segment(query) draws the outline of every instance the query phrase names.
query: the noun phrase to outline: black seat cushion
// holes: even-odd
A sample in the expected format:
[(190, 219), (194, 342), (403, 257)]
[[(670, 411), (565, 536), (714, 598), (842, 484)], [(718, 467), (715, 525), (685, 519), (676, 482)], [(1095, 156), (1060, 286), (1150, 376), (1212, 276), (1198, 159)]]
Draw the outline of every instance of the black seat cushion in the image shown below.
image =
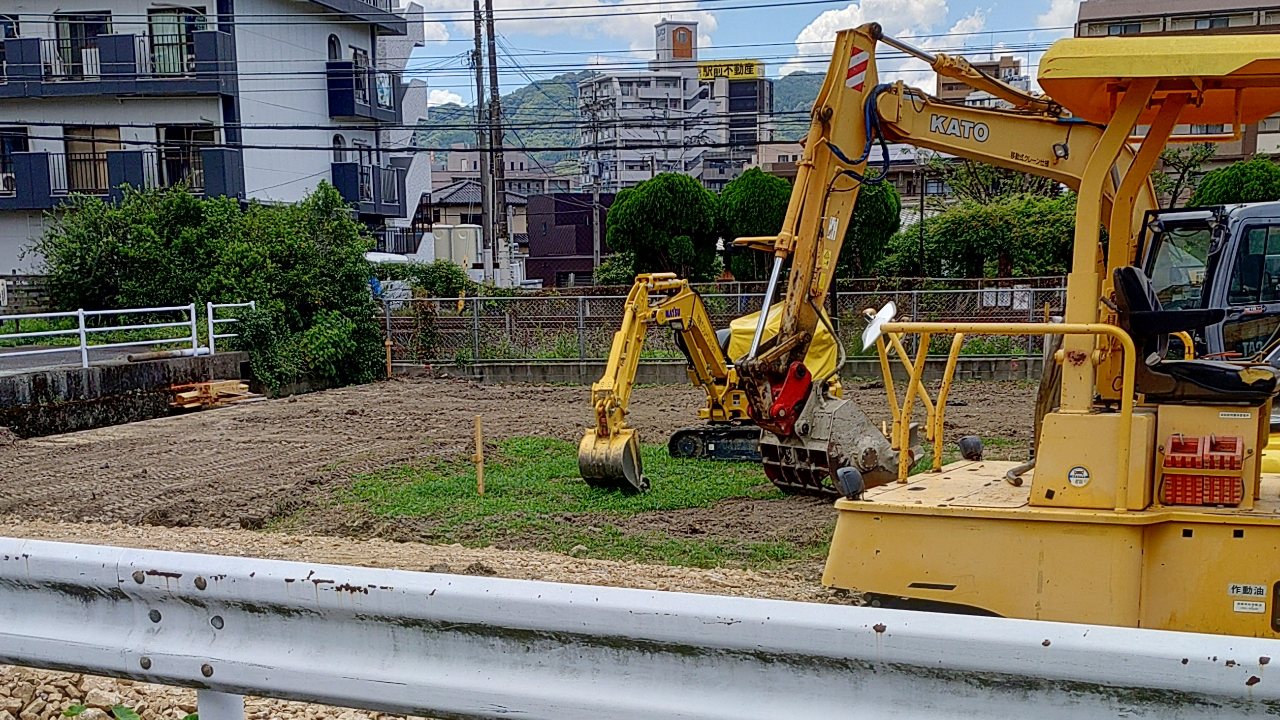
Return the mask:
[(1152, 402), (1197, 404), (1234, 403), (1260, 405), (1276, 395), (1279, 377), (1277, 369), (1268, 365), (1201, 360), (1166, 360), (1169, 333), (1196, 330), (1221, 321), (1226, 313), (1220, 309), (1163, 310), (1148, 278), (1137, 267), (1121, 267), (1114, 272), (1118, 324), (1130, 334), (1143, 361), (1137, 363), (1135, 381), (1136, 389)]

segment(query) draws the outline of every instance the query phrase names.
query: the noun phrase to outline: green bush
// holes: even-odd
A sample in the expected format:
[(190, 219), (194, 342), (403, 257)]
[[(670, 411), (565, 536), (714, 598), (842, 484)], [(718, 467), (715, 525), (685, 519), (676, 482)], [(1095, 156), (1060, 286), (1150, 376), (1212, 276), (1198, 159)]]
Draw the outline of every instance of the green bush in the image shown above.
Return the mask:
[(255, 375), (271, 389), (303, 379), (332, 384), (366, 382), (376, 377), (382, 365), (381, 334), (368, 284), (373, 271), (363, 255), (374, 246), (363, 226), (353, 219), (349, 207), (333, 187), (324, 182), (303, 201), (289, 206), (242, 205), (228, 198), (201, 199), (180, 188), (140, 191), (127, 189), (120, 203), (108, 203), (97, 198), (77, 197), (50, 219), (49, 229), (31, 248), (42, 256), (52, 298), (62, 309), (95, 309), (257, 301), (258, 312), (247, 313), (238, 338), (227, 344), (248, 350)]
[(1265, 157), (1259, 156), (1239, 162), (1211, 171), (1205, 175), (1188, 203), (1190, 207), (1271, 201), (1280, 200), (1280, 165)]

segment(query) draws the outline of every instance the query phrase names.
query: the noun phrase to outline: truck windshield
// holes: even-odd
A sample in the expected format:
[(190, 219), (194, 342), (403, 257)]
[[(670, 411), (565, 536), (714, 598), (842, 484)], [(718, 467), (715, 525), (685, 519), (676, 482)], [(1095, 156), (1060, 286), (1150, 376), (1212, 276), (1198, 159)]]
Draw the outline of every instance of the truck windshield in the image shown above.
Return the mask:
[(1158, 233), (1155, 237), (1156, 255), (1149, 272), (1150, 279), (1162, 306), (1167, 309), (1182, 309), (1199, 307), (1211, 242), (1212, 231), (1208, 226), (1200, 228), (1177, 228)]

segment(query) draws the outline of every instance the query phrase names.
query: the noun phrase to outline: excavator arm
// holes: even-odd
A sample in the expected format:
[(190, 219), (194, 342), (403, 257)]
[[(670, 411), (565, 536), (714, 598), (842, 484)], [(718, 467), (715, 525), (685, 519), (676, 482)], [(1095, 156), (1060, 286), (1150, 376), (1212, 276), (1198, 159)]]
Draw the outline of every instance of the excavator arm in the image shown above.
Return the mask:
[[(929, 54), (883, 35), (877, 23), (839, 33), (828, 73), (816, 100), (802, 158), (782, 229), (776, 237), (739, 238), (736, 243), (769, 252), (774, 256), (765, 303), (772, 306), (787, 270), (781, 331), (767, 339), (758, 323), (745, 357), (735, 359), (751, 418), (765, 430), (761, 451), (768, 477), (785, 490), (826, 494), (842, 492), (837, 476), (844, 469), (853, 485), (871, 486), (889, 480), (885, 465), (910, 448), (893, 448), (862, 414), (843, 400), (828, 397), (803, 360), (822, 318), (836, 265), (861, 187), (886, 180), (888, 153), (883, 151), (884, 168), (871, 167), (872, 147), (897, 141), (1052, 179), (1078, 189), (1095, 146), (1102, 140), (1103, 127), (1064, 117), (1058, 104), (985, 75), (962, 59)], [(983, 108), (947, 103), (901, 83), (880, 84), (875, 53), (880, 41), (927, 61), (939, 75), (959, 79), (1011, 103), (1010, 108)], [(1136, 239), (1143, 209), (1158, 207), (1150, 182), (1118, 188), (1108, 179), (1103, 201), (1121, 194), (1134, 195), (1139, 211), (1126, 219), (1126, 231), (1115, 236)], [(1123, 177), (1136, 156), (1127, 146), (1120, 152), (1114, 177)], [(1112, 248), (1111, 252), (1135, 253), (1135, 248)], [(1105, 262), (1099, 249), (1094, 262)]]

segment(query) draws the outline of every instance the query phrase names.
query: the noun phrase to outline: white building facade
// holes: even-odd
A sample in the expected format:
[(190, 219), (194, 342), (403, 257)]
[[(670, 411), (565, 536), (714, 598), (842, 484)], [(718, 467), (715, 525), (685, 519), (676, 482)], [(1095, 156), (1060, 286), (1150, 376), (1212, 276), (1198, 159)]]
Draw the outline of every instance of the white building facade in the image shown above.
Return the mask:
[(739, 77), (713, 77), (707, 63), (699, 63), (697, 23), (689, 21), (664, 21), (655, 26), (657, 55), (647, 69), (596, 75), (579, 82), (578, 93), (580, 159), (583, 170), (579, 185), (586, 190), (597, 184), (602, 192), (613, 192), (638, 184), (662, 172), (676, 172), (691, 175), (716, 190), (743, 171), (758, 144), (772, 139), (772, 82), (764, 78), (763, 65), (755, 61), (734, 61), (731, 65), (752, 66)]
[(43, 230), (47, 215), (74, 193), (116, 198), (122, 186), (147, 187), (183, 185), (196, 194), (283, 203), (299, 201), (322, 181), (331, 182), (352, 205), (354, 214), (378, 233), (407, 219), (405, 182), (413, 163), (412, 156), (397, 157), (389, 135), (376, 128), (402, 126), (406, 90), (399, 78), (409, 54), (402, 51), (398, 67), (381, 62), (382, 48), (390, 38), (414, 44), (409, 25), (387, 0), (187, 0), (181, 5), (153, 0), (62, 0), (56, 5), (40, 0), (0, 0), (4, 78), (0, 86), (0, 273), (38, 271), (40, 259), (22, 251)]

